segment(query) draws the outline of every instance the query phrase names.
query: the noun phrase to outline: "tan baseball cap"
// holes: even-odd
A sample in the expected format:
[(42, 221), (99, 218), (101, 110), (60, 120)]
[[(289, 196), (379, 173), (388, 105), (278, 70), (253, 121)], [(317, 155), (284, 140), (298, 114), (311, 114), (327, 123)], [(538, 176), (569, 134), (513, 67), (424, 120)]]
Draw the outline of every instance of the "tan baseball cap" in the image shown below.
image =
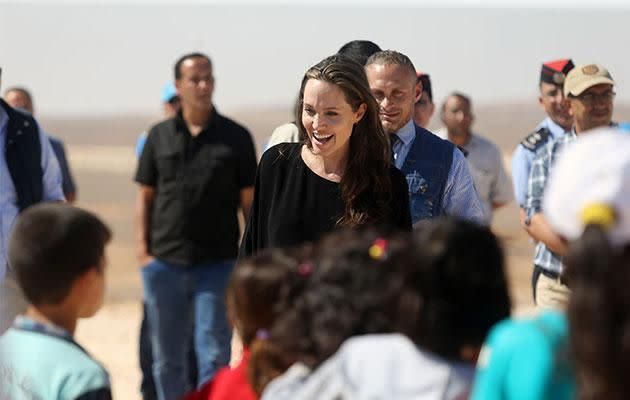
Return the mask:
[(607, 84), (614, 85), (614, 82), (608, 70), (599, 64), (587, 64), (583, 65), (579, 65), (572, 69), (567, 75), (564, 84), (564, 93), (565, 97), (569, 95), (578, 96), (587, 89), (598, 84)]

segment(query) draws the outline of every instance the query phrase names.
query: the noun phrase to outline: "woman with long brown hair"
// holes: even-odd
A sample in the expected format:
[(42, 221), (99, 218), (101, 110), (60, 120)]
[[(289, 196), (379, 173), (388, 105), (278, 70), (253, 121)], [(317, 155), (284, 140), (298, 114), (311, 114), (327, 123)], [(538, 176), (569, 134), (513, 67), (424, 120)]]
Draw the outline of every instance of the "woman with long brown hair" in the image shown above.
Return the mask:
[(406, 180), (392, 164), (389, 140), (379, 121), (377, 104), (372, 96), (363, 67), (353, 61), (338, 54), (325, 59), (307, 71), (302, 81), (296, 118), (301, 136), (306, 139), (301, 143), (285, 143), (274, 146), (263, 154), (257, 173), (253, 206), (241, 247), (240, 256), (248, 256), (264, 248), (290, 246), (317, 239), (326, 233), (340, 227), (351, 228), (374, 226), (405, 230), (411, 229)]

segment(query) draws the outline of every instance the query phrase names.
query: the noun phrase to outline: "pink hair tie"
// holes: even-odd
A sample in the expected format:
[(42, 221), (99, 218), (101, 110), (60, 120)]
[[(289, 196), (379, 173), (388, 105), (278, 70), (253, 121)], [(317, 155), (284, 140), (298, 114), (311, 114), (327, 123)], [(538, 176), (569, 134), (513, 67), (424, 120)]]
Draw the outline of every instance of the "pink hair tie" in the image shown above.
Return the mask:
[(298, 274), (305, 277), (310, 276), (313, 270), (313, 265), (309, 262), (304, 262), (300, 264), (299, 263), (297, 270)]

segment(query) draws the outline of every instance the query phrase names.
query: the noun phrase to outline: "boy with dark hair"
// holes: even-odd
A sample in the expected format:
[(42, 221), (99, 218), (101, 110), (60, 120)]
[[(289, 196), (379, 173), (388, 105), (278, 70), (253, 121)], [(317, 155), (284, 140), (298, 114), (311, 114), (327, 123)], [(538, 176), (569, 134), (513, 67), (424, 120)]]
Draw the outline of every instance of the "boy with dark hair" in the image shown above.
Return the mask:
[(111, 237), (111, 231), (99, 218), (88, 212), (65, 204), (43, 204), (30, 207), (18, 218), (9, 245), (9, 263), (16, 273), (18, 282), (30, 304), (25, 314), (17, 318), (12, 326), (0, 339), (0, 398), (14, 399), (103, 400), (112, 399), (108, 372), (92, 358), (73, 338), (78, 318), (90, 318), (101, 308), (104, 299), (106, 258), (104, 249)]

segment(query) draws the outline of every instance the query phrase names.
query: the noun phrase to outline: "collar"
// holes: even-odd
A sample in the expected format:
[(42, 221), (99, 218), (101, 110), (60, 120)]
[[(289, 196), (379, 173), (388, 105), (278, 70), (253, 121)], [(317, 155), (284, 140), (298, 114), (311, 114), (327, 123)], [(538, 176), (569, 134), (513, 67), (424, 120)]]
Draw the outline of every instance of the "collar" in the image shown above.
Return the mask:
[[(211, 114), (207, 124), (202, 130), (202, 133), (216, 126), (220, 117), (213, 103)], [(184, 119), (182, 110), (180, 110), (174, 118), (177, 129), (177, 132), (184, 131), (188, 132), (188, 127)]]
[(49, 324), (44, 324), (22, 315), (18, 315), (14, 321), (13, 327), (17, 329), (26, 331), (42, 333), (61, 338), (70, 341), (74, 341), (72, 337), (69, 332), (62, 328), (55, 325)]
[(415, 123), (414, 125), (413, 119), (410, 119), (407, 124), (406, 124), (400, 129), (395, 133), (403, 143), (407, 146), (414, 140), (416, 132)]
[(553, 121), (550, 117), (546, 117), (538, 126), (537, 129), (544, 127), (548, 129), (552, 134), (553, 138), (557, 138), (561, 136), (565, 133), (566, 133), (565, 129)]

